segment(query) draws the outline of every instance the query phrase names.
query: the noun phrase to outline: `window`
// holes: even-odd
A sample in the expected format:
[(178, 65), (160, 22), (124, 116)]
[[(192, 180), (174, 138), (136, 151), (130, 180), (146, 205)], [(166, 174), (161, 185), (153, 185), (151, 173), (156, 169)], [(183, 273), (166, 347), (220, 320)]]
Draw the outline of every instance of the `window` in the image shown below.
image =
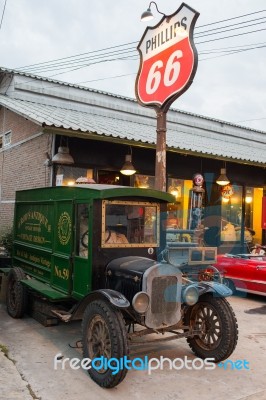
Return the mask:
[(190, 223), (191, 198), (191, 196), (193, 183), (192, 180), (186, 180), (170, 178), (168, 180), (168, 192), (175, 196), (175, 203), (168, 204), (167, 208), (168, 212), (168, 216), (167, 227), (170, 228), (189, 229)]
[(6, 132), (3, 137), (3, 147), (7, 147), (7, 146), (11, 145), (11, 131), (7, 132)]
[(77, 207), (77, 217), (76, 222), (77, 220), (76, 233), (76, 255), (80, 257), (87, 258), (88, 254), (88, 239), (89, 235), (88, 228), (88, 205), (86, 204), (78, 204)]
[(155, 203), (143, 202), (111, 201), (103, 201), (102, 212), (102, 247), (155, 247), (159, 246), (159, 204)]
[(56, 170), (56, 174), (55, 185), (58, 186), (70, 186), (74, 185), (77, 179), (81, 177), (93, 178), (92, 177), (93, 171), (90, 169), (84, 168), (80, 168), (66, 165), (62, 166), (63, 165), (58, 165)]
[(104, 184), (119, 185), (120, 183), (120, 173), (114, 171), (98, 170), (98, 183), (100, 184)]
[(222, 208), (221, 231), (221, 242), (240, 242), (241, 238), (241, 230), (242, 208), (242, 202), (243, 190), (242, 186), (234, 185), (227, 185), (222, 188)]
[(142, 175), (136, 174), (134, 177), (134, 186), (140, 188), (147, 188), (154, 189), (155, 185), (155, 178), (154, 176)]
[[(221, 236), (221, 242), (240, 242), (243, 237), (246, 244), (250, 248), (256, 243), (261, 243), (262, 239), (261, 221), (263, 188), (248, 187), (242, 188), (241, 186), (233, 185), (228, 185), (223, 189), (222, 196), (222, 213)], [(244, 212), (244, 234), (241, 229), (243, 213)], [(243, 203), (244, 205), (244, 211), (243, 209)], [(244, 198), (244, 204), (243, 201), (243, 196)]]
[(262, 216), (262, 207), (263, 187), (246, 187), (245, 194), (245, 241), (249, 244), (262, 243), (262, 230), (261, 226)]

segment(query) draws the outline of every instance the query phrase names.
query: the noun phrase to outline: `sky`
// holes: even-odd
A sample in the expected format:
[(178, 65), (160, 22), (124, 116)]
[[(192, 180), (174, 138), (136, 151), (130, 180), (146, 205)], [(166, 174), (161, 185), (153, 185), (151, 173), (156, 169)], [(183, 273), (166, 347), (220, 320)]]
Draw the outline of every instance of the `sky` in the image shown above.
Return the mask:
[[(140, 22), (140, 15), (149, 7), (149, 1), (140, 0), (0, 0), (0, 67), (19, 69), (39, 75), (135, 99), (135, 81), (139, 66), (139, 56), (136, 48), (147, 26), (153, 26), (163, 17), (156, 11), (155, 4), (150, 5), (155, 18), (147, 23)], [(189, 89), (172, 104), (172, 108), (248, 127), (266, 132), (266, 9), (265, 0), (189, 0), (185, 3), (200, 13), (195, 26), (194, 40), (198, 53), (198, 68), (193, 82)], [(158, 0), (156, 3), (160, 12), (169, 15), (175, 12), (182, 3), (171, 0)]]

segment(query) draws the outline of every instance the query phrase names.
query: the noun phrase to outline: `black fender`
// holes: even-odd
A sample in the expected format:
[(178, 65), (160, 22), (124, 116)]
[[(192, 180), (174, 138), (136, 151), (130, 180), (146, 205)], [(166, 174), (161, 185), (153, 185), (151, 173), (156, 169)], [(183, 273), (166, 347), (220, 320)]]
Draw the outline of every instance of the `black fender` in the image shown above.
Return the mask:
[(117, 291), (110, 289), (101, 289), (92, 292), (85, 296), (75, 307), (69, 320), (76, 320), (81, 319), (83, 318), (83, 314), (88, 304), (95, 300), (100, 300), (98, 299), (106, 300), (114, 306), (115, 308), (124, 309), (128, 308), (130, 305), (130, 303), (124, 295)]

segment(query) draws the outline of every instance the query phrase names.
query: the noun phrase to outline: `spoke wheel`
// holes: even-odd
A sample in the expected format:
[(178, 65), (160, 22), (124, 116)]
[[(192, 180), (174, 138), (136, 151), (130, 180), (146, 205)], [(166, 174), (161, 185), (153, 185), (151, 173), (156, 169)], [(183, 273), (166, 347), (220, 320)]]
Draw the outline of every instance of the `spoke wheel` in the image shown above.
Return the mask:
[[(100, 359), (93, 363), (96, 368), (87, 369), (90, 376), (100, 387), (111, 388), (117, 385), (126, 377), (127, 369), (116, 371), (108, 365), (107, 361), (111, 358), (121, 359), (128, 354), (127, 336), (126, 332), (125, 323), (121, 312), (110, 305), (107, 301), (101, 300), (96, 300), (88, 305), (84, 313), (82, 325), (83, 356), (92, 360), (96, 358), (102, 358)], [(101, 360), (106, 359), (106, 363)]]
[[(111, 345), (110, 334), (106, 322), (100, 315), (96, 315), (92, 320), (90, 325), (88, 329), (88, 341), (87, 343), (89, 352), (92, 356), (92, 358), (96, 358), (102, 356), (108, 359), (111, 358)], [(98, 370), (100, 374), (106, 372), (106, 369), (102, 368)]]
[(201, 303), (194, 309), (193, 316), (195, 329), (201, 331), (201, 336), (195, 339), (197, 343), (198, 343), (204, 348), (208, 350), (216, 348), (219, 344), (221, 339), (221, 328), (222, 322), (220, 317), (215, 308), (209, 304), (205, 303)]
[(26, 278), (24, 271), (21, 268), (15, 267), (10, 270), (8, 275), (7, 284), (7, 288), (6, 301), (7, 311), (10, 316), (14, 318), (19, 318), (23, 317), (24, 313), (26, 312), (27, 304), (27, 291), (25, 287), (20, 283), (21, 280)]
[(238, 336), (238, 327), (235, 315), (228, 301), (224, 298), (217, 298), (210, 294), (206, 294), (199, 299), (198, 303), (188, 309), (185, 316), (185, 320), (186, 324), (191, 326), (193, 330), (200, 332), (187, 339), (189, 345), (194, 353), (201, 358), (213, 357), (216, 363), (229, 357), (236, 347)]

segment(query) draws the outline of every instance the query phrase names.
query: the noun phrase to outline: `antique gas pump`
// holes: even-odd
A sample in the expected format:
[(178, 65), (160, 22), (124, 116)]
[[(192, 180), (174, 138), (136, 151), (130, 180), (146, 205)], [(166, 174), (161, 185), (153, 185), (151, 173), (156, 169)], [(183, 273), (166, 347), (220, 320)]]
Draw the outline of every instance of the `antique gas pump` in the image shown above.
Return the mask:
[(203, 187), (204, 179), (202, 175), (198, 173), (193, 176), (193, 187), (190, 191), (190, 197), (189, 220), (189, 229), (193, 230), (201, 228), (203, 216), (203, 203), (205, 191)]

